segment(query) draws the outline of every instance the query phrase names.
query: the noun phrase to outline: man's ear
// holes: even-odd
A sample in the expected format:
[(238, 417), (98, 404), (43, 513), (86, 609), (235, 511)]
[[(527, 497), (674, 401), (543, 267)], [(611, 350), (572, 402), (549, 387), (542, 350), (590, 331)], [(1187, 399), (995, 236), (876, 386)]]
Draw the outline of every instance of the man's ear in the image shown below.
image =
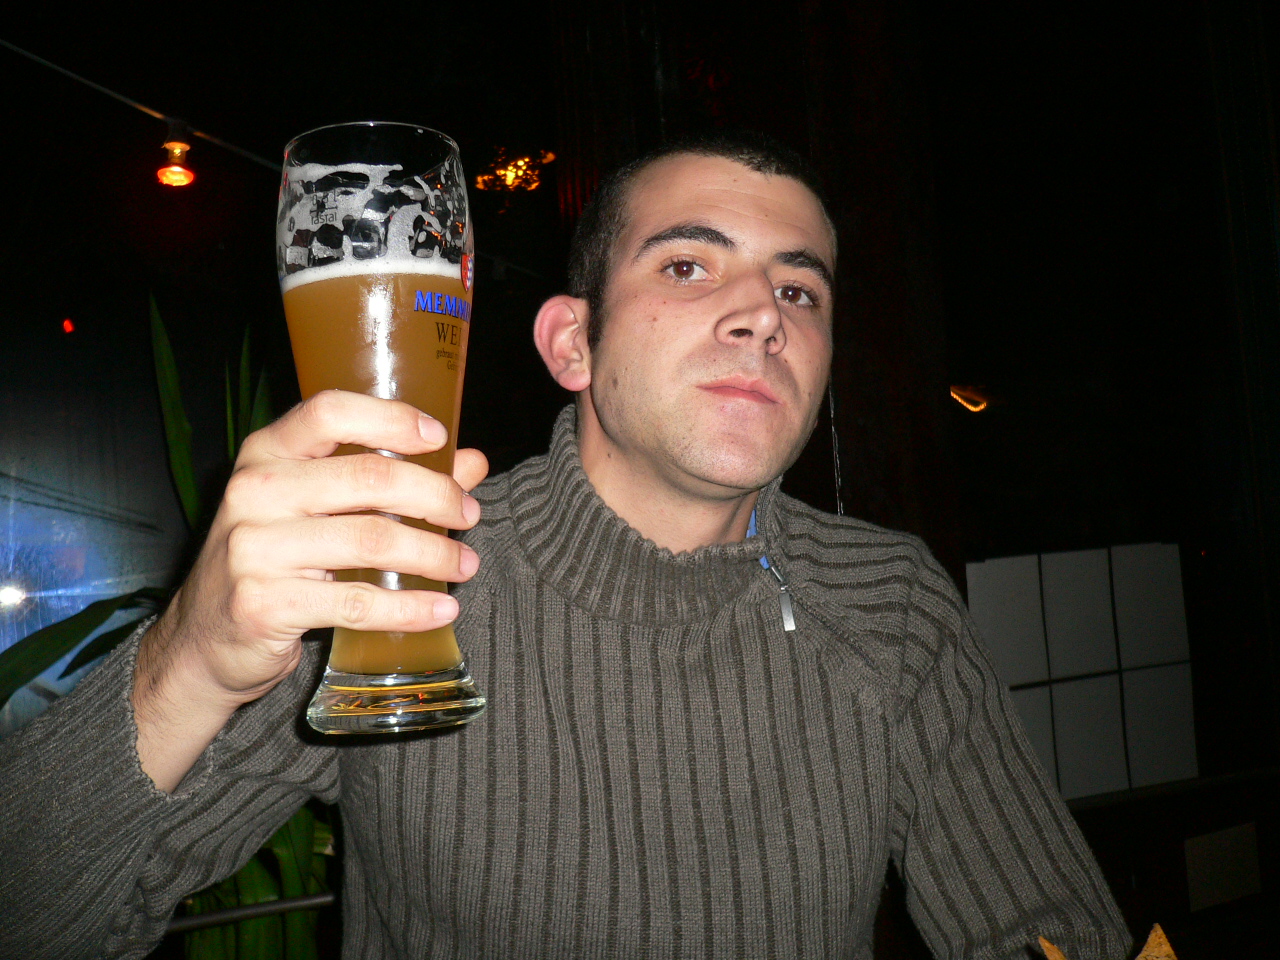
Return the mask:
[(562, 387), (575, 393), (586, 389), (591, 384), (591, 360), (587, 334), (589, 311), (585, 300), (559, 294), (545, 302), (536, 316), (534, 327), (535, 344), (551, 375)]

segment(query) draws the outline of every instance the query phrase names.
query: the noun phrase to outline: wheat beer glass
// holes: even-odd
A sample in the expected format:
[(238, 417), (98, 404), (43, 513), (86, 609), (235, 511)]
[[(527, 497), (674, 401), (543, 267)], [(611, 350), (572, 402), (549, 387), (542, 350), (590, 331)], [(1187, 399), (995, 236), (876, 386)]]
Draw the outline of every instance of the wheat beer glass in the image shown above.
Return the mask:
[[(409, 403), (441, 421), (449, 429), (449, 446), (435, 453), (407, 458), (385, 450), (372, 452), (412, 461), (448, 475), (452, 471), (471, 314), (474, 248), (464, 176), (455, 143), (439, 132), (410, 124), (356, 123), (319, 128), (297, 138), (286, 147), (277, 221), (277, 265), (294, 358), (303, 399), (325, 389), (338, 388)], [(326, 673), (306, 713), (309, 725), (324, 733), (364, 733), (411, 730), (468, 722), (486, 706), (468, 671), (451, 625), (423, 633), (365, 632), (336, 628)], [(336, 571), (339, 580), (368, 582), (389, 589), (446, 590), (444, 583), (378, 569)], [(417, 519), (393, 518), (420, 528), (444, 532)], [(363, 447), (345, 446), (334, 455), (366, 452)]]

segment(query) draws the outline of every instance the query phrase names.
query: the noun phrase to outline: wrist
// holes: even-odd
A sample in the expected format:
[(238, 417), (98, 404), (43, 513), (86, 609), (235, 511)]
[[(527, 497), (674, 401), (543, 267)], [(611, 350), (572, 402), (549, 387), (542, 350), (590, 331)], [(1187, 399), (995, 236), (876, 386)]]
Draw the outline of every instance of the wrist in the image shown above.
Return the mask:
[(136, 711), (164, 710), (167, 704), (187, 704), (202, 713), (221, 714), (224, 720), (246, 700), (216, 682), (199, 644), (179, 635), (177, 610), (181, 597), (176, 595), (170, 606), (141, 638), (134, 673), (133, 702)]
[(208, 671), (193, 645), (178, 643), (172, 633), (173, 623), (167, 612), (141, 639), (134, 671), (134, 681), (131, 699), (137, 733), (136, 745), (140, 764), (159, 790), (171, 792), (224, 726), (242, 702), (210, 681)]

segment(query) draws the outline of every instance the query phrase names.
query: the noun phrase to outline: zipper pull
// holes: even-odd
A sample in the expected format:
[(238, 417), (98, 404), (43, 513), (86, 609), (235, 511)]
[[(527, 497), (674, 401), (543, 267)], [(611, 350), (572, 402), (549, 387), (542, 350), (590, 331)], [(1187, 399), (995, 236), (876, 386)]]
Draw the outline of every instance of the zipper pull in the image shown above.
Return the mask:
[(783, 624), (785, 632), (794, 632), (796, 628), (793, 608), (788, 584), (776, 567), (768, 563), (766, 559), (762, 559), (762, 562), (773, 575), (778, 582), (780, 591), (780, 602)]
[[(772, 574), (778, 582), (780, 590), (780, 603), (784, 632), (794, 632), (796, 628), (793, 608), (788, 584), (779, 571), (771, 565), (767, 557), (763, 555), (760, 558), (760, 564)], [(753, 508), (750, 518), (747, 536), (752, 537), (757, 534), (756, 512)]]

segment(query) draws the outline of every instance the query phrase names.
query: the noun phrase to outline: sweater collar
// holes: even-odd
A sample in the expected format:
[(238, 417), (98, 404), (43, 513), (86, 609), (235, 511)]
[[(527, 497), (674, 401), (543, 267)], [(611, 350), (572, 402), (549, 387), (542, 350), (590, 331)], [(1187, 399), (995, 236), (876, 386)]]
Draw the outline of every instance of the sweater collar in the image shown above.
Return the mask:
[(764, 487), (756, 505), (759, 533), (744, 542), (706, 547), (678, 555), (649, 541), (631, 527), (600, 498), (583, 470), (577, 445), (575, 408), (571, 405), (558, 415), (548, 454), (526, 461), (509, 474), (511, 511), (519, 542), (543, 582), (589, 613), (610, 619), (654, 625), (703, 619), (748, 588), (761, 574), (760, 558), (767, 548), (779, 479)]

